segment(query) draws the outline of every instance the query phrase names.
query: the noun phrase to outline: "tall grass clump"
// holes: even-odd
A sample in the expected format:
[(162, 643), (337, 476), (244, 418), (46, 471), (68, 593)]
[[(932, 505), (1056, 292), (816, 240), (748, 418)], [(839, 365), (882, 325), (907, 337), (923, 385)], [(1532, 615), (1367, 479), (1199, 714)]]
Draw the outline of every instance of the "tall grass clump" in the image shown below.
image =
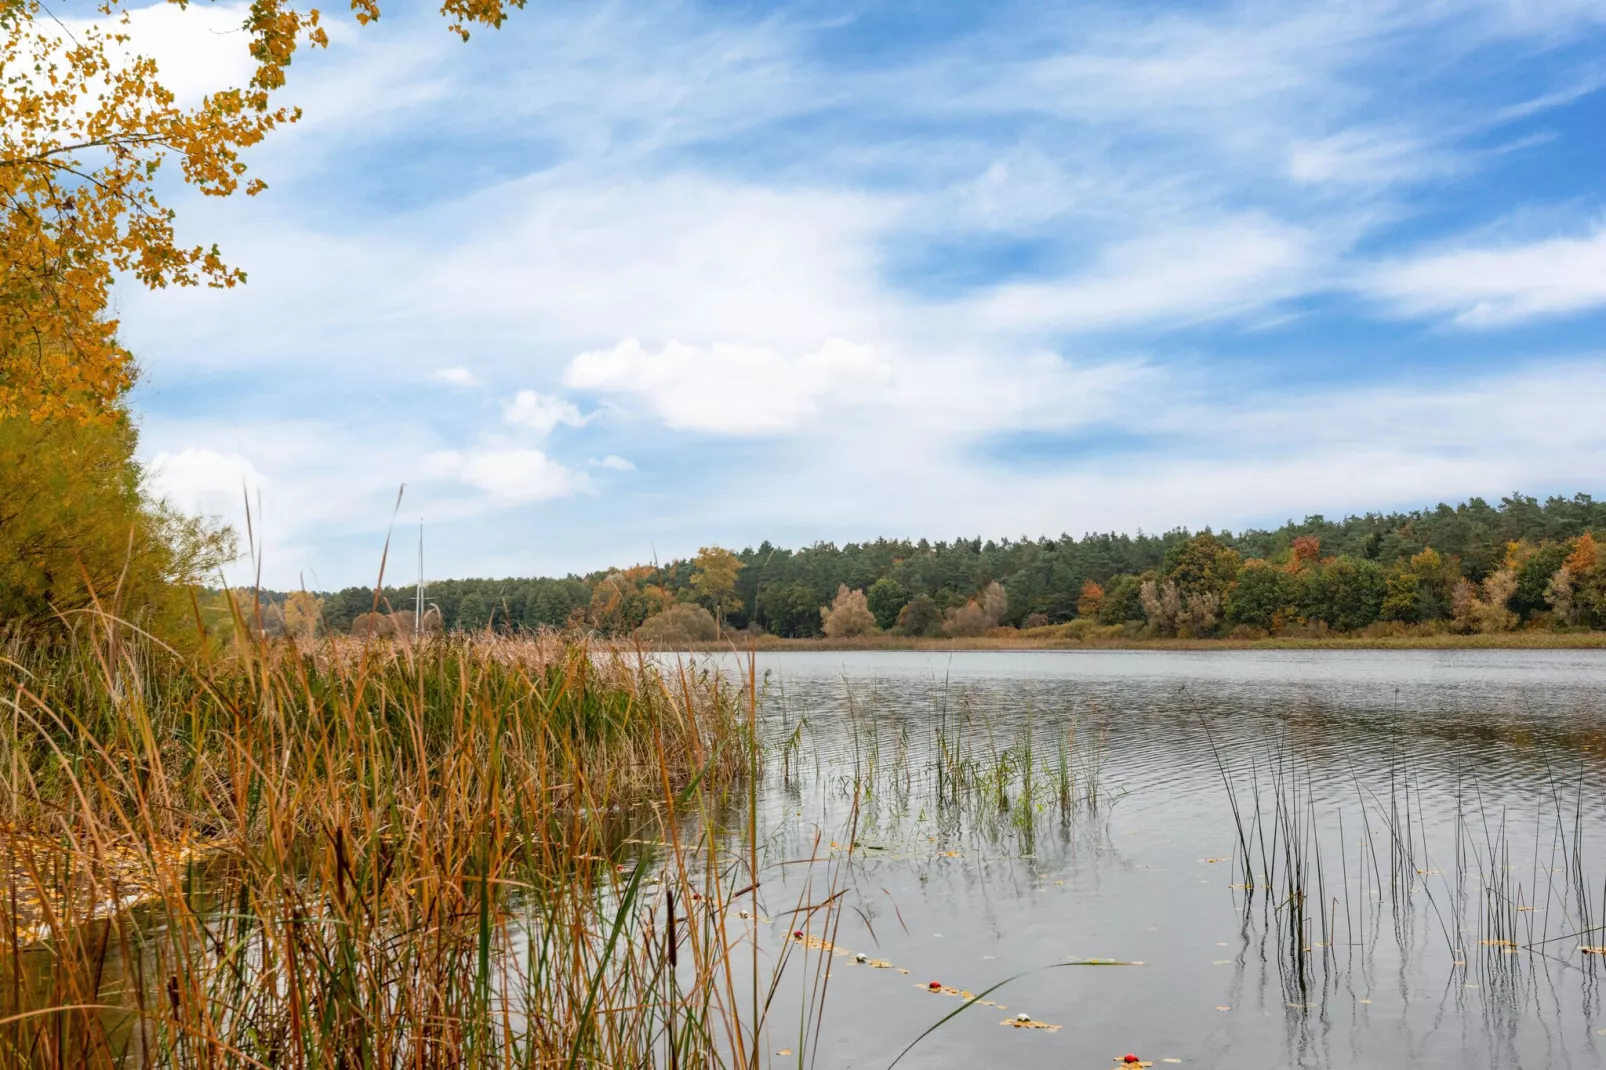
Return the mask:
[(1480, 984), (1509, 986), (1522, 971), (1522, 959), (1557, 958), (1593, 977), (1603, 954), (1606, 883), (1595, 870), (1585, 818), (1599, 808), (1599, 782), (1582, 762), (1575, 773), (1559, 771), (1542, 749), (1543, 777), (1530, 773), (1526, 791), (1486, 798), (1477, 763), (1463, 761), (1447, 776), (1422, 768), (1393, 729), (1369, 777), (1349, 761), (1347, 773), (1318, 774), (1316, 762), (1299, 755), (1292, 734), (1268, 737), (1262, 754), (1247, 746), (1236, 756), (1219, 744), (1208, 722), (1200, 718), (1205, 738), (1222, 781), (1235, 828), (1237, 871), (1246, 923), (1259, 903), (1264, 932), (1274, 937), (1290, 1007), (1305, 1008), (1312, 989), (1336, 987), (1345, 968), (1363, 977), (1371, 972), (1379, 940), (1391, 940), (1400, 954), (1416, 945), (1418, 925), (1451, 969), (1477, 974)]
[(551, 634), (528, 638), (456, 637), (410, 643), (240, 638), (226, 652), (183, 657), (105, 617), (85, 617), (72, 638), (6, 643), (0, 659), (0, 1067), (429, 1067), (755, 1064), (766, 996), (750, 922), (727, 921), (726, 906), (744, 892), (757, 918), (757, 851), (721, 857), (719, 830), (748, 803), (758, 769), (751, 688), (662, 668), (633, 652)]

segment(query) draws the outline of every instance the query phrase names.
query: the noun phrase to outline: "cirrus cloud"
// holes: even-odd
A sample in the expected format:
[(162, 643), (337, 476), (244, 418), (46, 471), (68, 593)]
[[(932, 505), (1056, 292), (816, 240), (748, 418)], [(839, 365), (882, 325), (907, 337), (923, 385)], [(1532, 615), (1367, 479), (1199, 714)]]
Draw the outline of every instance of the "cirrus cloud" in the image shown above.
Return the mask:
[(1597, 224), (1589, 234), (1502, 245), (1469, 245), (1391, 263), (1380, 268), (1368, 284), (1369, 291), (1407, 315), (1449, 316), (1459, 326), (1478, 328), (1501, 327), (1536, 318), (1568, 314), (1606, 306), (1606, 224)]

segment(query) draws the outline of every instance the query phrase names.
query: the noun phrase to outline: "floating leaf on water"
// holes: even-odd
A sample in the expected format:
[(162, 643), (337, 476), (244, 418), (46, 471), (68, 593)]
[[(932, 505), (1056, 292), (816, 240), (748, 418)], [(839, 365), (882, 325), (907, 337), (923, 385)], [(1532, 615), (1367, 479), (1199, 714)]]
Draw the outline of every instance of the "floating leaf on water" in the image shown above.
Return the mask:
[(1233, 961), (1230, 959), (1226, 959), (1222, 960), (1214, 960), (1212, 963), (1213, 966), (1221, 966), (1230, 965)]
[(965, 991), (948, 986), (936, 981), (932, 981), (925, 984), (917, 985), (921, 989), (930, 993), (969, 999), (973, 998), (973, 994)]
[(1483, 946), (1513, 948), (1518, 946), (1515, 942), (1507, 940), (1483, 940), (1479, 942)]
[(1019, 1029), (1029, 1029), (1042, 1030), (1051, 1032), (1058, 1031), (1061, 1027), (1060, 1025), (1036, 1021), (1018, 1016), (1017, 1018), (1002, 1020), (999, 1025)]
[(783, 1049), (777, 1050), (776, 1055), (781, 1056), (790, 1056), (793, 1052), (789, 1049)]
[(1227, 1005), (1218, 1005), (1215, 1009), (1220, 1012), (1226, 1012), (1232, 1010), (1231, 1006)]
[(1231, 860), (1232, 856), (1225, 856), (1221, 857), (1201, 859), (1201, 861), (1208, 864), (1213, 864)]
[(1171, 1064), (1181, 1064), (1183, 1060), (1179, 1058), (1169, 1057), (1161, 1059), (1161, 1062)]
[(1588, 955), (1606, 955), (1606, 946), (1598, 946), (1592, 947), (1586, 946), (1579, 949), (1582, 953)]

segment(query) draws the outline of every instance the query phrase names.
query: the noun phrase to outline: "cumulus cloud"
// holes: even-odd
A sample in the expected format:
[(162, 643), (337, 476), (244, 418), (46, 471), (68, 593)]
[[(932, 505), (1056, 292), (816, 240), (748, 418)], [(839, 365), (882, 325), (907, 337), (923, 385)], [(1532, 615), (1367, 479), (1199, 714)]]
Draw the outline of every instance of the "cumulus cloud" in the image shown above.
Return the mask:
[(429, 375), (431, 380), (455, 386), (466, 387), (472, 387), (480, 385), (480, 379), (466, 367), (458, 366), (438, 368)]
[(817, 417), (827, 399), (843, 400), (882, 389), (892, 380), (891, 367), (869, 346), (834, 338), (815, 349), (792, 357), (772, 348), (723, 344), (700, 347), (671, 340), (655, 353), (629, 337), (610, 349), (583, 353), (571, 360), (564, 379), (571, 388), (631, 396), (671, 428), (731, 435), (757, 435), (799, 430)]
[(243, 455), (234, 452), (226, 453), (207, 447), (191, 447), (172, 451), (158, 452), (147, 465), (147, 485), (152, 493), (187, 511), (209, 515), (232, 514), (246, 497), (263, 487), (264, 477)]
[(572, 427), (581, 427), (595, 415), (582, 415), (578, 408), (572, 403), (560, 398), (541, 394), (532, 390), (522, 390), (503, 408), (503, 418), (508, 423), (524, 427), (545, 435), (560, 423)]
[(434, 453), (425, 458), (424, 469), (432, 477), (456, 479), (507, 503), (540, 501), (566, 497), (589, 487), (589, 482), (583, 474), (573, 472), (536, 449), (506, 448), (487, 448), (463, 451), (449, 450)]
[(1590, 234), (1574, 237), (1558, 237), (1526, 243), (1459, 247), (1385, 264), (1363, 285), (1402, 314), (1416, 316), (1443, 316), (1466, 328), (1502, 327), (1537, 318), (1575, 313), (1606, 305), (1606, 224), (1597, 224)]
[(622, 472), (631, 472), (636, 471), (636, 465), (621, 456), (615, 455), (610, 455), (597, 459), (591, 459), (588, 463), (594, 466)]

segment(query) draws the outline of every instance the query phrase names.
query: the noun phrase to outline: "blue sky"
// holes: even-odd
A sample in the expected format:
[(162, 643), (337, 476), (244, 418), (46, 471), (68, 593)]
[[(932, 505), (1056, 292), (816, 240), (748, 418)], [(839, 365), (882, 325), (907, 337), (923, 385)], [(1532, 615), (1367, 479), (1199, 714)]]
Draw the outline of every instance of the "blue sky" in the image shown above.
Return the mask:
[[(537, 3), (463, 45), (428, 8), (393, 7), (371, 28), (339, 27), (329, 50), (297, 59), (287, 95), (307, 117), (251, 157), (268, 193), (222, 204), (174, 192), (186, 235), (218, 243), (251, 277), (243, 290), (119, 294), (124, 334), (145, 369), (136, 398), (153, 485), (179, 504), (240, 522), (242, 487), (258, 502), (266, 582), (328, 588), (372, 581), (398, 485), (407, 483), (400, 523), (424, 523), (432, 576), (552, 574), (690, 553), (699, 545), (1226, 526), (1509, 493), (1599, 492), (1606, 461), (1606, 197), (1606, 2), (943, 4)], [(243, 7), (143, 10), (136, 36), (182, 95), (244, 76), (247, 58), (226, 44)]]

